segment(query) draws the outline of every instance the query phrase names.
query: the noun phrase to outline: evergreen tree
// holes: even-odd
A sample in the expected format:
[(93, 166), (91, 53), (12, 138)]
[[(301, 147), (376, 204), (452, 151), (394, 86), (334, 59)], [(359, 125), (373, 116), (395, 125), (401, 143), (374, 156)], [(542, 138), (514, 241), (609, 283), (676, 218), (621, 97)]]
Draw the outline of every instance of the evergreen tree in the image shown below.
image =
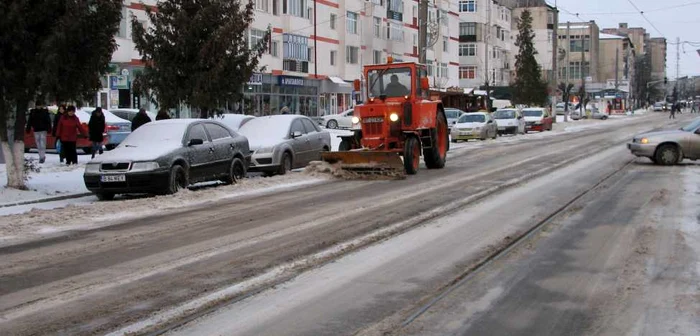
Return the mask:
[(0, 141), (7, 166), (8, 187), (24, 189), (24, 146), (23, 142), (26, 113), (32, 102), (38, 99), (59, 102), (79, 99), (93, 95), (100, 87), (100, 77), (106, 70), (116, 45), (114, 37), (118, 30), (122, 5), (122, 0), (1, 0), (0, 11), (3, 17), (0, 21)]
[(270, 36), (269, 27), (265, 36), (254, 45), (250, 45), (246, 35), (254, 17), (254, 2), (250, 0), (243, 5), (240, 0), (164, 0), (158, 2), (157, 11), (146, 10), (151, 24), (147, 30), (132, 16), (132, 35), (137, 49), (141, 54), (146, 65), (144, 70), (136, 79), (139, 90), (149, 94), (154, 102), (157, 101), (161, 108), (173, 108), (183, 103), (199, 110), (201, 117), (206, 118), (212, 115), (228, 102), (240, 101), (242, 97), (242, 89), (258, 66), (259, 58), (266, 49)]
[(515, 81), (511, 84), (513, 88), (513, 97), (514, 103), (534, 106), (546, 104), (547, 98), (547, 84), (541, 79), (541, 69), (535, 58), (537, 52), (533, 46), (534, 34), (532, 27), (532, 18), (530, 10), (524, 10), (518, 22), (518, 34), (515, 45), (519, 47), (519, 51), (516, 57), (515, 67), (516, 75)]

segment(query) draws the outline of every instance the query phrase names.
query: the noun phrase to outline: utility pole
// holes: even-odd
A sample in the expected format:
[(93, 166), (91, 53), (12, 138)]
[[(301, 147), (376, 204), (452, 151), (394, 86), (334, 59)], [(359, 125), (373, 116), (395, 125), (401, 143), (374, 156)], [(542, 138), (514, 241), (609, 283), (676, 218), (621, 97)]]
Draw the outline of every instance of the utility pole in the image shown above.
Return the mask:
[(565, 65), (566, 81), (567, 85), (570, 81), (570, 61), (569, 57), (571, 49), (570, 38), (570, 23), (571, 22), (567, 21), (566, 32), (566, 61)]
[[(552, 109), (556, 115), (557, 94), (556, 96), (558, 84), (558, 69), (557, 65), (558, 53), (558, 14), (557, 3), (555, 0), (555, 6), (552, 14), (553, 20), (552, 45), (553, 54), (552, 55), (552, 73), (550, 79), (552, 101), (551, 102)], [(557, 118), (554, 118), (555, 123)]]
[(419, 61), (420, 64), (427, 64), (427, 43), (428, 13), (428, 0), (420, 0), (418, 13), (419, 33), (418, 43)]
[(487, 8), (487, 33), (485, 37), (485, 55), (486, 53), (485, 62), (485, 77), (486, 99), (486, 109), (489, 113), (491, 104), (490, 99), (490, 87), (489, 82), (490, 82), (489, 59), (491, 52), (489, 49), (489, 43), (491, 36), (491, 14), (492, 0), (486, 0)]
[(615, 63), (615, 90), (617, 91), (619, 87), (619, 77), (618, 73), (619, 53), (619, 48), (616, 48)]
[(680, 91), (679, 84), (680, 54), (680, 39), (681, 38), (677, 37), (676, 42), (676, 78), (674, 86), (675, 87), (677, 96), (673, 98), (677, 101), (678, 100), (679, 100)]
[(584, 63), (585, 65), (585, 35), (582, 31), (581, 36), (581, 43), (582, 41), (581, 50), (580, 75), (581, 79), (581, 88), (580, 107), (581, 117), (585, 111), (585, 96), (584, 98), (585, 92), (585, 76), (584, 72), (585, 68)]

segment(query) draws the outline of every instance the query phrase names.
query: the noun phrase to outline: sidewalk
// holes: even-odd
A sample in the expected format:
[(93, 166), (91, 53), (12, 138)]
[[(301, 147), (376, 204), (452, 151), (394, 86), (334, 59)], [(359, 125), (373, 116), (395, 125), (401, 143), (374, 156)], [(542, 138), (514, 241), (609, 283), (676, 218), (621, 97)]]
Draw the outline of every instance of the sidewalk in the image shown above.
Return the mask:
[(88, 195), (88, 191), (85, 187), (82, 176), (84, 171), (85, 163), (89, 161), (90, 157), (86, 155), (79, 155), (79, 164), (75, 166), (68, 166), (59, 163), (58, 155), (47, 153), (45, 164), (38, 164), (38, 153), (25, 154), (26, 158), (35, 160), (40, 172), (29, 172), (29, 178), (26, 183), (28, 190), (22, 190), (10, 189), (5, 186), (7, 178), (6, 164), (0, 164), (0, 208), (14, 205), (56, 200), (84, 196)]

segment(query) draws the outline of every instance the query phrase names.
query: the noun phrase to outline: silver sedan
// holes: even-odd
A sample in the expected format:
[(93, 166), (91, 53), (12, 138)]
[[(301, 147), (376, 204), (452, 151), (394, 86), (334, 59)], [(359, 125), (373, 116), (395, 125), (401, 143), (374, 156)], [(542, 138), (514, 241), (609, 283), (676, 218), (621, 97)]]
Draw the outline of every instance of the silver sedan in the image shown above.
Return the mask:
[(249, 142), (252, 156), (249, 171), (256, 172), (262, 172), (266, 175), (285, 174), (292, 169), (304, 167), (311, 161), (320, 160), (322, 151), (329, 151), (331, 147), (331, 138), (328, 132), (320, 129), (310, 118), (298, 115), (276, 115), (256, 118), (249, 121), (240, 127), (239, 133), (247, 137)]
[(679, 163), (685, 158), (693, 160), (700, 159), (700, 118), (697, 118), (687, 125), (677, 130), (672, 130), (644, 133), (635, 136), (632, 142), (627, 145), (633, 155), (650, 158), (654, 163), (664, 165), (671, 165)]

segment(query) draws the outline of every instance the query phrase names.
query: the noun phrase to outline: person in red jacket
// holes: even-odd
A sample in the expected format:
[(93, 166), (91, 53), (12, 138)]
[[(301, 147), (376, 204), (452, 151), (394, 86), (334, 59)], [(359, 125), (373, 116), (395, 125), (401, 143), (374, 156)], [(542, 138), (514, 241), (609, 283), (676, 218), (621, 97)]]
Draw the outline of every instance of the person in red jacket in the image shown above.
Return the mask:
[(79, 119), (75, 114), (77, 109), (72, 105), (67, 107), (66, 115), (61, 117), (57, 126), (56, 136), (61, 142), (67, 165), (73, 164), (77, 164), (78, 162), (76, 147), (76, 143), (79, 135), (86, 136), (86, 132), (83, 128)]

